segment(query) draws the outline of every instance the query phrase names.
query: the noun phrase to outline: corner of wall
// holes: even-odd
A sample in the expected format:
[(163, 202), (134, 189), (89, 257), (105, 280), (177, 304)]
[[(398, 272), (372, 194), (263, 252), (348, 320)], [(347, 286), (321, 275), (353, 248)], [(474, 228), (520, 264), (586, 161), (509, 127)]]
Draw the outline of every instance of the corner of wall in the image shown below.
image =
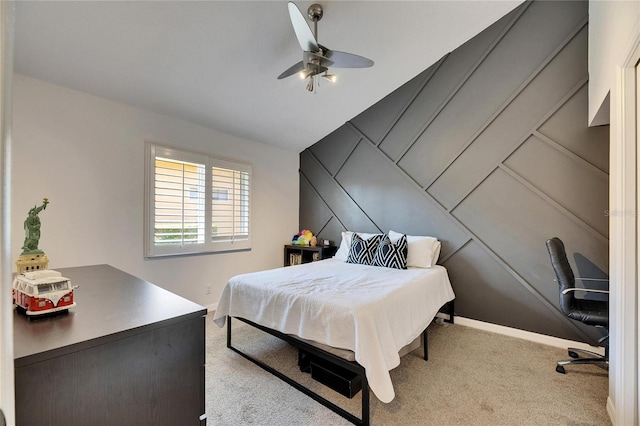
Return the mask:
[(608, 104), (609, 92), (615, 87), (615, 68), (623, 63), (625, 51), (629, 51), (627, 45), (629, 36), (640, 23), (640, 2), (626, 1), (589, 1), (589, 33), (588, 56), (589, 90), (589, 126), (596, 126), (609, 123), (609, 109)]
[[(589, 102), (589, 119), (588, 126), (592, 127), (610, 124), (610, 91), (608, 91), (603, 101), (599, 105), (595, 102)], [(592, 111), (593, 108), (596, 111)]]

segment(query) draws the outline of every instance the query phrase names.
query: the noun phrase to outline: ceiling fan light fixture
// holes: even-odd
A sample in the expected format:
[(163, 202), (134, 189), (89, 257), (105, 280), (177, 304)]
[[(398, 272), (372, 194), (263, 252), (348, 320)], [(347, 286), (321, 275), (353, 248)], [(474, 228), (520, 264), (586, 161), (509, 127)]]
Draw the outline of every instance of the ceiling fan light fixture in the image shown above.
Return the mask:
[(310, 66), (307, 66), (307, 68), (303, 70), (301, 70), (298, 74), (300, 78), (304, 80), (305, 79), (316, 74), (317, 74), (317, 70)]
[(327, 74), (327, 72), (325, 72), (325, 73), (322, 77), (326, 80), (332, 83), (335, 83), (337, 80), (337, 76), (333, 74)]

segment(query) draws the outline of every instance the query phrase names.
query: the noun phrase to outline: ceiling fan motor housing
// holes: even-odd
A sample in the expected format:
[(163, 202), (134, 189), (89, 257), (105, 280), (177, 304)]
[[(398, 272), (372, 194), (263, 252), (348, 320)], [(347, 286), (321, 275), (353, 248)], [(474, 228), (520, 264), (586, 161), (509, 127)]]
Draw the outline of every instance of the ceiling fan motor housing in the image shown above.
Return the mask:
[(323, 16), (323, 9), (321, 5), (316, 3), (317, 4), (313, 4), (307, 9), (308, 16), (311, 21), (316, 22), (320, 20)]

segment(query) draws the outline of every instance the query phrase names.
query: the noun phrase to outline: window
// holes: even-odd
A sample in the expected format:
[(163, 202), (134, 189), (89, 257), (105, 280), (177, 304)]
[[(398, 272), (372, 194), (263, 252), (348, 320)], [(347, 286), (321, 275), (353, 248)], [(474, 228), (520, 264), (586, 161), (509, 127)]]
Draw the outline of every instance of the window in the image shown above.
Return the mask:
[(145, 228), (145, 256), (149, 257), (250, 249), (250, 199), (251, 165), (216, 158), (200, 154), (147, 143), (146, 186), (145, 216), (147, 221)]
[(229, 189), (213, 188), (212, 193), (212, 199), (218, 201), (228, 201), (229, 199)]

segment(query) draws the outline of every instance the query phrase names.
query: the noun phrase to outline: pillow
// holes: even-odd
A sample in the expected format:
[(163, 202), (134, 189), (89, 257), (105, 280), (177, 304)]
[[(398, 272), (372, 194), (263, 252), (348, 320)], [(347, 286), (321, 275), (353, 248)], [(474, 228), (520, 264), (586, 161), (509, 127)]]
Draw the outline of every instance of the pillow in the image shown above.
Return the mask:
[(379, 244), (383, 236), (383, 234), (374, 235), (374, 236), (366, 240), (359, 236), (356, 232), (352, 237), (351, 245), (346, 262), (349, 263), (371, 265)]
[(437, 264), (437, 260), (438, 261), (441, 248), (441, 243), (440, 241), (436, 241), (433, 251), (432, 266)]
[[(346, 261), (350, 250), (352, 237), (355, 232), (350, 231), (342, 232), (342, 239), (339, 247), (334, 256), (338, 260)], [(376, 235), (382, 235), (380, 234), (375, 234), (358, 232), (357, 234), (363, 239), (368, 239)]]
[(383, 235), (379, 244), (372, 262), (372, 266), (376, 266), (399, 269), (407, 269), (407, 253), (408, 247), (406, 234), (404, 235), (394, 243), (390, 239), (387, 235)]
[[(436, 264), (440, 252), (441, 244), (436, 238), (427, 236), (415, 236), (407, 235), (408, 250), (407, 255), (407, 267), (429, 268)], [(403, 234), (390, 230), (388, 234), (391, 241), (394, 242), (400, 239), (405, 234)]]

